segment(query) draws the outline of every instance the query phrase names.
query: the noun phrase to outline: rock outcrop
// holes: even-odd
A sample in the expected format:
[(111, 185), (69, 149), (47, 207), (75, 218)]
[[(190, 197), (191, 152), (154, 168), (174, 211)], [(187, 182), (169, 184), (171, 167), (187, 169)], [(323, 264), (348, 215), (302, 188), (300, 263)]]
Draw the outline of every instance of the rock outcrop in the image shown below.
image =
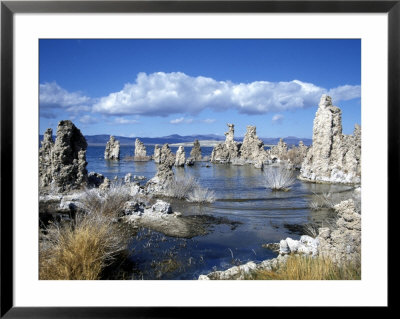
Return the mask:
[(194, 142), (193, 147), (190, 153), (190, 157), (194, 159), (194, 161), (200, 161), (202, 160), (202, 156), (200, 144), (198, 140), (196, 139)]
[(175, 157), (172, 153), (170, 149), (168, 144), (164, 144), (160, 152), (160, 162), (157, 167), (157, 171), (156, 175), (147, 182), (145, 187), (147, 193), (163, 193), (168, 185), (174, 178), (174, 174), (172, 168), (175, 163)]
[(336, 224), (336, 229), (332, 230), (328, 228), (320, 228), (318, 237), (319, 243), (318, 251), (320, 256), (326, 257), (330, 258), (333, 262), (340, 264), (350, 262), (357, 262), (360, 260), (361, 248), (361, 214), (357, 212), (353, 199), (350, 199), (337, 204), (334, 208), (337, 213), (338, 218)]
[(281, 240), (279, 244), (279, 253), (283, 255), (286, 254), (300, 254), (311, 255), (314, 257), (318, 255), (318, 250), (319, 242), (318, 238), (315, 239), (307, 235), (303, 235), (299, 240), (294, 240), (288, 237), (284, 240)]
[(117, 140), (116, 140), (114, 136), (110, 136), (110, 138), (106, 145), (105, 151), (104, 154), (104, 159), (109, 160), (119, 160), (120, 158), (120, 142)]
[(153, 159), (155, 163), (160, 163), (161, 159), (161, 149), (159, 145), (157, 145), (159, 144), (155, 145), (154, 151), (152, 159)]
[(286, 161), (288, 165), (287, 167), (289, 168), (300, 169), (303, 162), (306, 156), (308, 151), (308, 147), (304, 145), (302, 141), (300, 141), (298, 147), (294, 146), (286, 151), (286, 155), (284, 150), (282, 150), (282, 155), (276, 155), (281, 157), (277, 160), (280, 161)]
[(243, 142), (240, 148), (240, 157), (246, 161), (252, 163), (261, 163), (265, 160), (267, 156), (264, 148), (264, 144), (262, 140), (257, 137), (256, 132), (256, 126), (247, 126), (247, 130), (243, 140)]
[(146, 148), (144, 144), (137, 138), (136, 137), (135, 144), (134, 157), (134, 161), (146, 161), (150, 160), (150, 156), (147, 156), (146, 152)]
[(180, 145), (176, 153), (175, 166), (178, 167), (183, 167), (185, 164), (186, 159), (185, 154), (184, 147)]
[(52, 174), (52, 167), (51, 169), (52, 162), (51, 157), (52, 159), (52, 151), (54, 144), (52, 133), (53, 132), (51, 128), (48, 128), (44, 134), (43, 139), (41, 143), (41, 147), (39, 151), (39, 170), (40, 182), (39, 180), (40, 187), (45, 187), (50, 185), (53, 179)]
[(282, 138), (281, 137), (277, 145), (272, 147), (269, 151), (269, 156), (272, 161), (282, 161), (287, 159), (288, 148), (287, 143), (284, 142)]
[(357, 124), (353, 136), (347, 136), (342, 134), (341, 109), (332, 105), (331, 97), (324, 95), (321, 98), (317, 112), (314, 120), (313, 133), (313, 144), (302, 164), (300, 178), (306, 180), (316, 182), (347, 183), (353, 184), (361, 182), (361, 129)]
[(226, 139), (224, 143), (217, 144), (214, 148), (211, 155), (211, 162), (216, 163), (229, 163), (235, 158), (239, 157), (239, 153), (240, 145), (234, 141), (234, 124), (226, 124), (229, 128), (228, 132), (225, 133)]
[(86, 155), (87, 143), (84, 137), (78, 128), (69, 120), (59, 121), (55, 141), (52, 145), (51, 130), (47, 130), (45, 136), (42, 146), (39, 152), (39, 172), (40, 188), (43, 189), (50, 186), (57, 192), (64, 192), (80, 188), (87, 185), (87, 180), (88, 174), (86, 168), (87, 164), (86, 159)]
[(262, 261), (262, 262), (257, 264), (251, 261), (245, 264), (237, 266), (232, 267), (224, 271), (215, 271), (210, 273), (206, 275), (200, 275), (198, 280), (241, 280), (246, 279), (247, 276), (251, 278), (252, 272), (263, 271), (263, 270), (270, 271), (276, 269), (282, 266), (286, 263), (289, 256), (287, 255), (278, 255), (278, 257), (271, 259)]

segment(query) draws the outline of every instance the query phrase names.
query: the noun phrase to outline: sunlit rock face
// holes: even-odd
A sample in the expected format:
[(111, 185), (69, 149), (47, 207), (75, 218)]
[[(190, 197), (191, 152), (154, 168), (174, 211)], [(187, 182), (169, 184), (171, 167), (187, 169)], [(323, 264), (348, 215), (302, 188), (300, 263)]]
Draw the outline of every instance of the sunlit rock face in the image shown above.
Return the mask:
[(110, 136), (110, 138), (106, 145), (104, 156), (104, 159), (109, 160), (119, 160), (120, 158), (120, 142), (116, 140), (114, 136)]
[(359, 260), (361, 252), (361, 214), (356, 210), (354, 201), (350, 199), (337, 204), (334, 208), (337, 213), (337, 217), (336, 228), (332, 230), (328, 228), (320, 228), (318, 237), (319, 243), (318, 251), (321, 256), (329, 259), (336, 263), (341, 264), (349, 262), (353, 262)]
[(50, 187), (55, 191), (60, 192), (64, 192), (80, 188), (87, 185), (88, 174), (86, 168), (87, 164), (86, 157), (87, 142), (79, 129), (69, 120), (59, 122), (56, 135), (56, 139), (53, 145), (51, 134), (52, 134), (51, 128), (46, 131), (39, 154), (39, 172), (40, 188)]
[(157, 171), (156, 175), (147, 182), (145, 188), (147, 193), (163, 193), (168, 185), (172, 181), (174, 177), (174, 173), (172, 168), (175, 163), (175, 159), (176, 159), (174, 155), (171, 151), (168, 144), (164, 144), (160, 150), (159, 163), (157, 167)]
[(158, 144), (156, 145), (155, 146), (153, 155), (153, 159), (155, 163), (160, 163), (161, 159), (161, 148)]
[(361, 182), (361, 130), (360, 126), (356, 125), (353, 135), (343, 135), (342, 130), (341, 109), (332, 105), (331, 97), (323, 94), (314, 120), (313, 133), (313, 145), (309, 150), (302, 164), (300, 178), (306, 180), (316, 182), (345, 183), (353, 184)]
[(234, 141), (234, 124), (227, 124), (229, 130), (225, 133), (226, 139), (224, 143), (217, 144), (214, 148), (211, 155), (211, 162), (218, 163), (230, 163), (231, 161), (239, 156), (240, 145)]
[(193, 158), (194, 161), (200, 161), (202, 158), (201, 149), (199, 141), (196, 139), (194, 142), (193, 147), (190, 153), (190, 158)]
[(272, 147), (269, 151), (269, 155), (270, 159), (275, 160), (284, 160), (287, 158), (288, 148), (287, 143), (284, 142), (282, 138), (281, 137), (277, 145)]
[(52, 135), (53, 132), (51, 128), (48, 128), (44, 134), (44, 135), (39, 152), (39, 179), (40, 187), (42, 188), (50, 185), (53, 179), (52, 174), (51, 159), (54, 143)]
[(262, 140), (257, 137), (256, 132), (256, 126), (247, 126), (247, 130), (243, 140), (242, 146), (240, 148), (240, 157), (247, 161), (251, 161), (256, 163), (260, 162), (261, 163), (265, 160), (267, 156), (264, 148), (264, 144)]
[(183, 167), (185, 164), (186, 159), (185, 154), (184, 147), (180, 145), (176, 153), (175, 166), (178, 167)]
[(135, 144), (134, 157), (134, 161), (147, 161), (151, 159), (151, 156), (147, 156), (146, 152), (146, 148), (143, 142), (142, 142), (137, 138), (136, 137)]
[(135, 141), (135, 147), (134, 156), (137, 157), (144, 157), (148, 154), (146, 154), (146, 149), (144, 144), (137, 138)]

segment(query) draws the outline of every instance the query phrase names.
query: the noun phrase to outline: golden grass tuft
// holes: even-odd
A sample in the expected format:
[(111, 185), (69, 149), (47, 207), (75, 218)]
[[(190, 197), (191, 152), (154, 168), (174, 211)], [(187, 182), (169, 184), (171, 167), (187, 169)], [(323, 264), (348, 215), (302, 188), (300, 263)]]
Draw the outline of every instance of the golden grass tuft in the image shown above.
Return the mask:
[(360, 262), (349, 263), (341, 265), (334, 264), (330, 259), (319, 257), (313, 258), (309, 256), (302, 256), (294, 255), (289, 257), (286, 263), (277, 269), (269, 271), (267, 270), (261, 270), (254, 272), (245, 279), (260, 280), (361, 280), (361, 266)]
[(39, 249), (39, 279), (44, 280), (92, 280), (101, 279), (102, 270), (114, 260), (116, 256), (124, 250), (127, 244), (128, 238), (127, 233), (121, 224), (116, 221), (117, 217), (122, 205), (126, 199), (126, 194), (122, 193), (119, 198), (115, 190), (111, 190), (106, 195), (104, 200), (94, 194), (88, 193), (85, 204), (86, 213), (80, 213), (72, 223), (52, 224), (46, 229), (46, 234), (41, 237)]

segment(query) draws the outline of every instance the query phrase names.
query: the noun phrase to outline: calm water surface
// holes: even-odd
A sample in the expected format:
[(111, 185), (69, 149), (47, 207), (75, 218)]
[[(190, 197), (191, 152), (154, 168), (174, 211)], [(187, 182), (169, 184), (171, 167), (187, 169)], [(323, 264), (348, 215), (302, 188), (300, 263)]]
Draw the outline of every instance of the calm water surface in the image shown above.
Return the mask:
[[(174, 168), (176, 176), (194, 176), (201, 186), (211, 189), (215, 192), (217, 200), (213, 204), (201, 205), (176, 200), (171, 202), (174, 211), (178, 211), (185, 215), (209, 215), (226, 218), (239, 223), (234, 225), (224, 224), (214, 225), (209, 234), (188, 239), (173, 238), (144, 229), (132, 241), (130, 247), (132, 251), (131, 261), (135, 264), (135, 269), (129, 276), (133, 279), (197, 279), (199, 275), (215, 270), (223, 270), (239, 263), (244, 263), (251, 260), (256, 262), (276, 257), (276, 253), (262, 247), (264, 243), (277, 242), (287, 237), (298, 239), (302, 233), (301, 226), (312, 222), (320, 224), (332, 217), (332, 212), (326, 210), (314, 211), (307, 207), (313, 193), (334, 192), (345, 192), (350, 190), (349, 186), (306, 183), (298, 180), (289, 192), (274, 192), (264, 187), (264, 176), (262, 171), (249, 165), (240, 166), (213, 164), (206, 168), (206, 162), (198, 162), (193, 167)], [(100, 173), (112, 180), (116, 176), (121, 178), (128, 174), (145, 176), (148, 180), (156, 174), (155, 162), (134, 162), (123, 159), (127, 156), (133, 156), (134, 147), (121, 147), (121, 161), (107, 161), (103, 159), (104, 147), (89, 146), (87, 152), (88, 170)], [(212, 148), (202, 147), (203, 156), (211, 154)], [(153, 154), (154, 146), (147, 146), (147, 155)], [(186, 155), (188, 158), (191, 148), (185, 146)], [(176, 152), (177, 147), (171, 147), (172, 152)], [(276, 169), (271, 166), (264, 169)]]

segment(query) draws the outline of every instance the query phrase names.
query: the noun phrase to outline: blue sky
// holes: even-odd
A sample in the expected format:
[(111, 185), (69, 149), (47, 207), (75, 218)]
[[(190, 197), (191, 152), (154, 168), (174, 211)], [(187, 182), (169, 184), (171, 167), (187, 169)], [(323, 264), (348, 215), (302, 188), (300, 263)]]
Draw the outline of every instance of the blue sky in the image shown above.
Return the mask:
[(39, 43), (40, 121), (40, 134), (50, 126), (55, 133), (58, 121), (70, 118), (85, 135), (106, 134), (129, 136), (155, 137), (170, 135), (215, 134), (222, 135), (227, 130), (226, 123), (235, 123), (235, 136), (243, 136), (247, 125), (256, 125), (258, 137), (312, 137), (312, 125), (320, 96), (324, 93), (331, 95), (334, 103), (342, 109), (343, 129), (344, 134), (351, 134), (355, 123), (361, 124), (361, 40), (278, 40), (259, 39), (233, 40), (62, 40), (41, 39)]

